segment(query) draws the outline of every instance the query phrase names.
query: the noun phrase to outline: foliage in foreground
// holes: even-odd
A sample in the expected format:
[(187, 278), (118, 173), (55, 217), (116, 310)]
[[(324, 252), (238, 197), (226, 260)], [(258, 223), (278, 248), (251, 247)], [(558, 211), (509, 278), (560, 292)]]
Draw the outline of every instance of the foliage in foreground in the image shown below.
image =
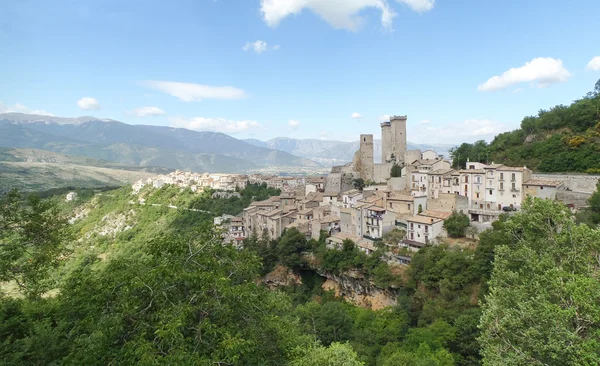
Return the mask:
[(481, 321), (482, 334), (480, 338), (485, 365), (523, 365), (528, 364), (551, 365), (600, 365), (600, 232), (583, 225), (575, 224), (568, 209), (561, 204), (546, 200), (528, 199), (523, 206), (523, 212), (512, 217), (503, 225), (507, 243), (496, 248), (494, 267), (489, 284), (490, 292), (485, 301)]

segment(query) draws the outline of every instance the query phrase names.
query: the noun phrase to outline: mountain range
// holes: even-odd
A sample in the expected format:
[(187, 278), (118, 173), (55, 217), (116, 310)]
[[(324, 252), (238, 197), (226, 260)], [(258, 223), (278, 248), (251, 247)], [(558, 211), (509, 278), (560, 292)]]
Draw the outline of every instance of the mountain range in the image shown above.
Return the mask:
[(303, 157), (299, 157), (283, 151), (254, 145), (222, 133), (212, 132), (199, 132), (185, 129), (160, 126), (132, 125), (113, 120), (90, 117), (66, 118), (15, 113), (0, 114), (0, 147), (33, 148), (138, 166), (159, 166), (171, 169), (178, 169), (202, 172), (220, 172), (227, 173), (240, 172), (267, 167), (319, 167), (318, 163)]
[[(284, 137), (279, 137), (265, 141), (261, 141), (256, 139), (245, 139), (245, 141), (256, 146), (284, 151), (292, 154), (313, 160), (327, 166), (341, 165), (346, 163), (352, 161), (354, 154), (359, 148), (359, 140), (350, 142), (330, 140), (308, 139), (296, 139)], [(449, 149), (455, 145), (445, 144), (436, 145), (418, 144), (407, 142), (408, 149), (419, 149), (422, 151), (430, 149), (435, 151), (442, 155), (449, 156)], [(375, 162), (380, 162), (382, 153), (381, 144), (381, 140), (374, 140), (374, 158)]]

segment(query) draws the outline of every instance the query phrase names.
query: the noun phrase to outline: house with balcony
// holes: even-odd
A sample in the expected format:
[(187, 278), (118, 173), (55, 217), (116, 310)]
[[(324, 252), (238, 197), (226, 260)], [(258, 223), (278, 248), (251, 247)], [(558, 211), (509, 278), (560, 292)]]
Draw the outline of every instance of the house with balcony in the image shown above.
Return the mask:
[(416, 215), (407, 219), (407, 232), (403, 242), (405, 246), (410, 247), (418, 248), (434, 242), (444, 233), (443, 225), (444, 219), (421, 215)]
[(240, 217), (235, 217), (231, 219), (229, 228), (228, 233), (229, 238), (235, 242), (239, 242), (238, 243), (242, 241), (246, 238), (246, 234), (243, 222), (243, 219)]

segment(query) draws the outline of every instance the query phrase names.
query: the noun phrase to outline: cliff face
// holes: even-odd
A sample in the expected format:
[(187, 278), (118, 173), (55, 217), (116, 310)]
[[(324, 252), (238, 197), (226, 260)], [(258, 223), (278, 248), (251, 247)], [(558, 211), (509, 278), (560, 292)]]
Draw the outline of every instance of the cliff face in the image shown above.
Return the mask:
[[(390, 289), (383, 289), (376, 286), (359, 271), (354, 270), (348, 271), (338, 275), (326, 272), (318, 268), (311, 268), (312, 271), (322, 277), (326, 281), (322, 284), (322, 288), (327, 291), (333, 291), (337, 297), (342, 297), (347, 301), (355, 305), (376, 310), (396, 305), (397, 291)], [(295, 273), (290, 269), (279, 264), (273, 271), (264, 276), (262, 283), (270, 289), (275, 289), (283, 287), (298, 285), (302, 285), (302, 280), (301, 276)]]
[(376, 310), (386, 307), (396, 305), (397, 301), (397, 294), (395, 290), (389, 289), (384, 289), (377, 287), (360, 272), (355, 270), (347, 271), (339, 275), (328, 273), (317, 269), (318, 274), (327, 279), (322, 287), (326, 290), (333, 290), (336, 296), (341, 297), (355, 305)]

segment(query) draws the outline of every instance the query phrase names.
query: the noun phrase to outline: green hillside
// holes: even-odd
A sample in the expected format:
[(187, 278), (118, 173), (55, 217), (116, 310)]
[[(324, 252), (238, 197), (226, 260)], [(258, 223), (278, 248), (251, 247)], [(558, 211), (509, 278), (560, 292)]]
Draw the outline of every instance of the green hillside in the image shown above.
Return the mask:
[(25, 191), (41, 191), (63, 187), (73, 187), (90, 188), (110, 186), (114, 187), (130, 184), (140, 179), (169, 172), (170, 170), (158, 167), (149, 167), (131, 166), (112, 162), (62, 154), (54, 152), (34, 149), (24, 149), (0, 148), (0, 194), (15, 188)]
[[(237, 214), (255, 197), (261, 200), (279, 192), (254, 184), (241, 192), (241, 198), (211, 199), (211, 192), (196, 193), (176, 187), (146, 188), (136, 197), (129, 187), (96, 193), (92, 190), (79, 190), (79, 200), (65, 203), (63, 194), (40, 202), (33, 195), (24, 201), (17, 193), (0, 197), (0, 282), (6, 296), (0, 295), (0, 365), (104, 365), (108, 364), (349, 366), (527, 364), (568, 365), (598, 365), (600, 284), (597, 279), (600, 231), (571, 221), (569, 210), (559, 203), (537, 199), (526, 202), (521, 213), (497, 221), (492, 229), (481, 234), (477, 248), (447, 245), (428, 246), (413, 254), (412, 265), (396, 272), (380, 257), (392, 249), (380, 242), (374, 255), (367, 256), (348, 240), (340, 250), (326, 248), (324, 240), (308, 240), (295, 229), (286, 231), (280, 239), (271, 241), (254, 234), (241, 249), (222, 244), (220, 234), (211, 226), (213, 216), (224, 213)], [(349, 270), (364, 275), (364, 280), (396, 294), (397, 305), (378, 310), (354, 306), (322, 288), (325, 280), (319, 273), (347, 276)], [(289, 270), (299, 281), (273, 290), (260, 283), (265, 273)], [(190, 208), (212, 210), (201, 213)]]
[(460, 146), (452, 150), (451, 155), (453, 159), (454, 167), (460, 166), (464, 167), (468, 157), (472, 161), (489, 162), (493, 161), (514, 166), (527, 166), (535, 171), (546, 172), (577, 172), (600, 173), (600, 80), (596, 83), (594, 91), (568, 105), (559, 105), (547, 110), (540, 110), (537, 115), (525, 117), (522, 121), (519, 129), (497, 135), (489, 145), (484, 141), (479, 141), (472, 144), (464, 143)]

